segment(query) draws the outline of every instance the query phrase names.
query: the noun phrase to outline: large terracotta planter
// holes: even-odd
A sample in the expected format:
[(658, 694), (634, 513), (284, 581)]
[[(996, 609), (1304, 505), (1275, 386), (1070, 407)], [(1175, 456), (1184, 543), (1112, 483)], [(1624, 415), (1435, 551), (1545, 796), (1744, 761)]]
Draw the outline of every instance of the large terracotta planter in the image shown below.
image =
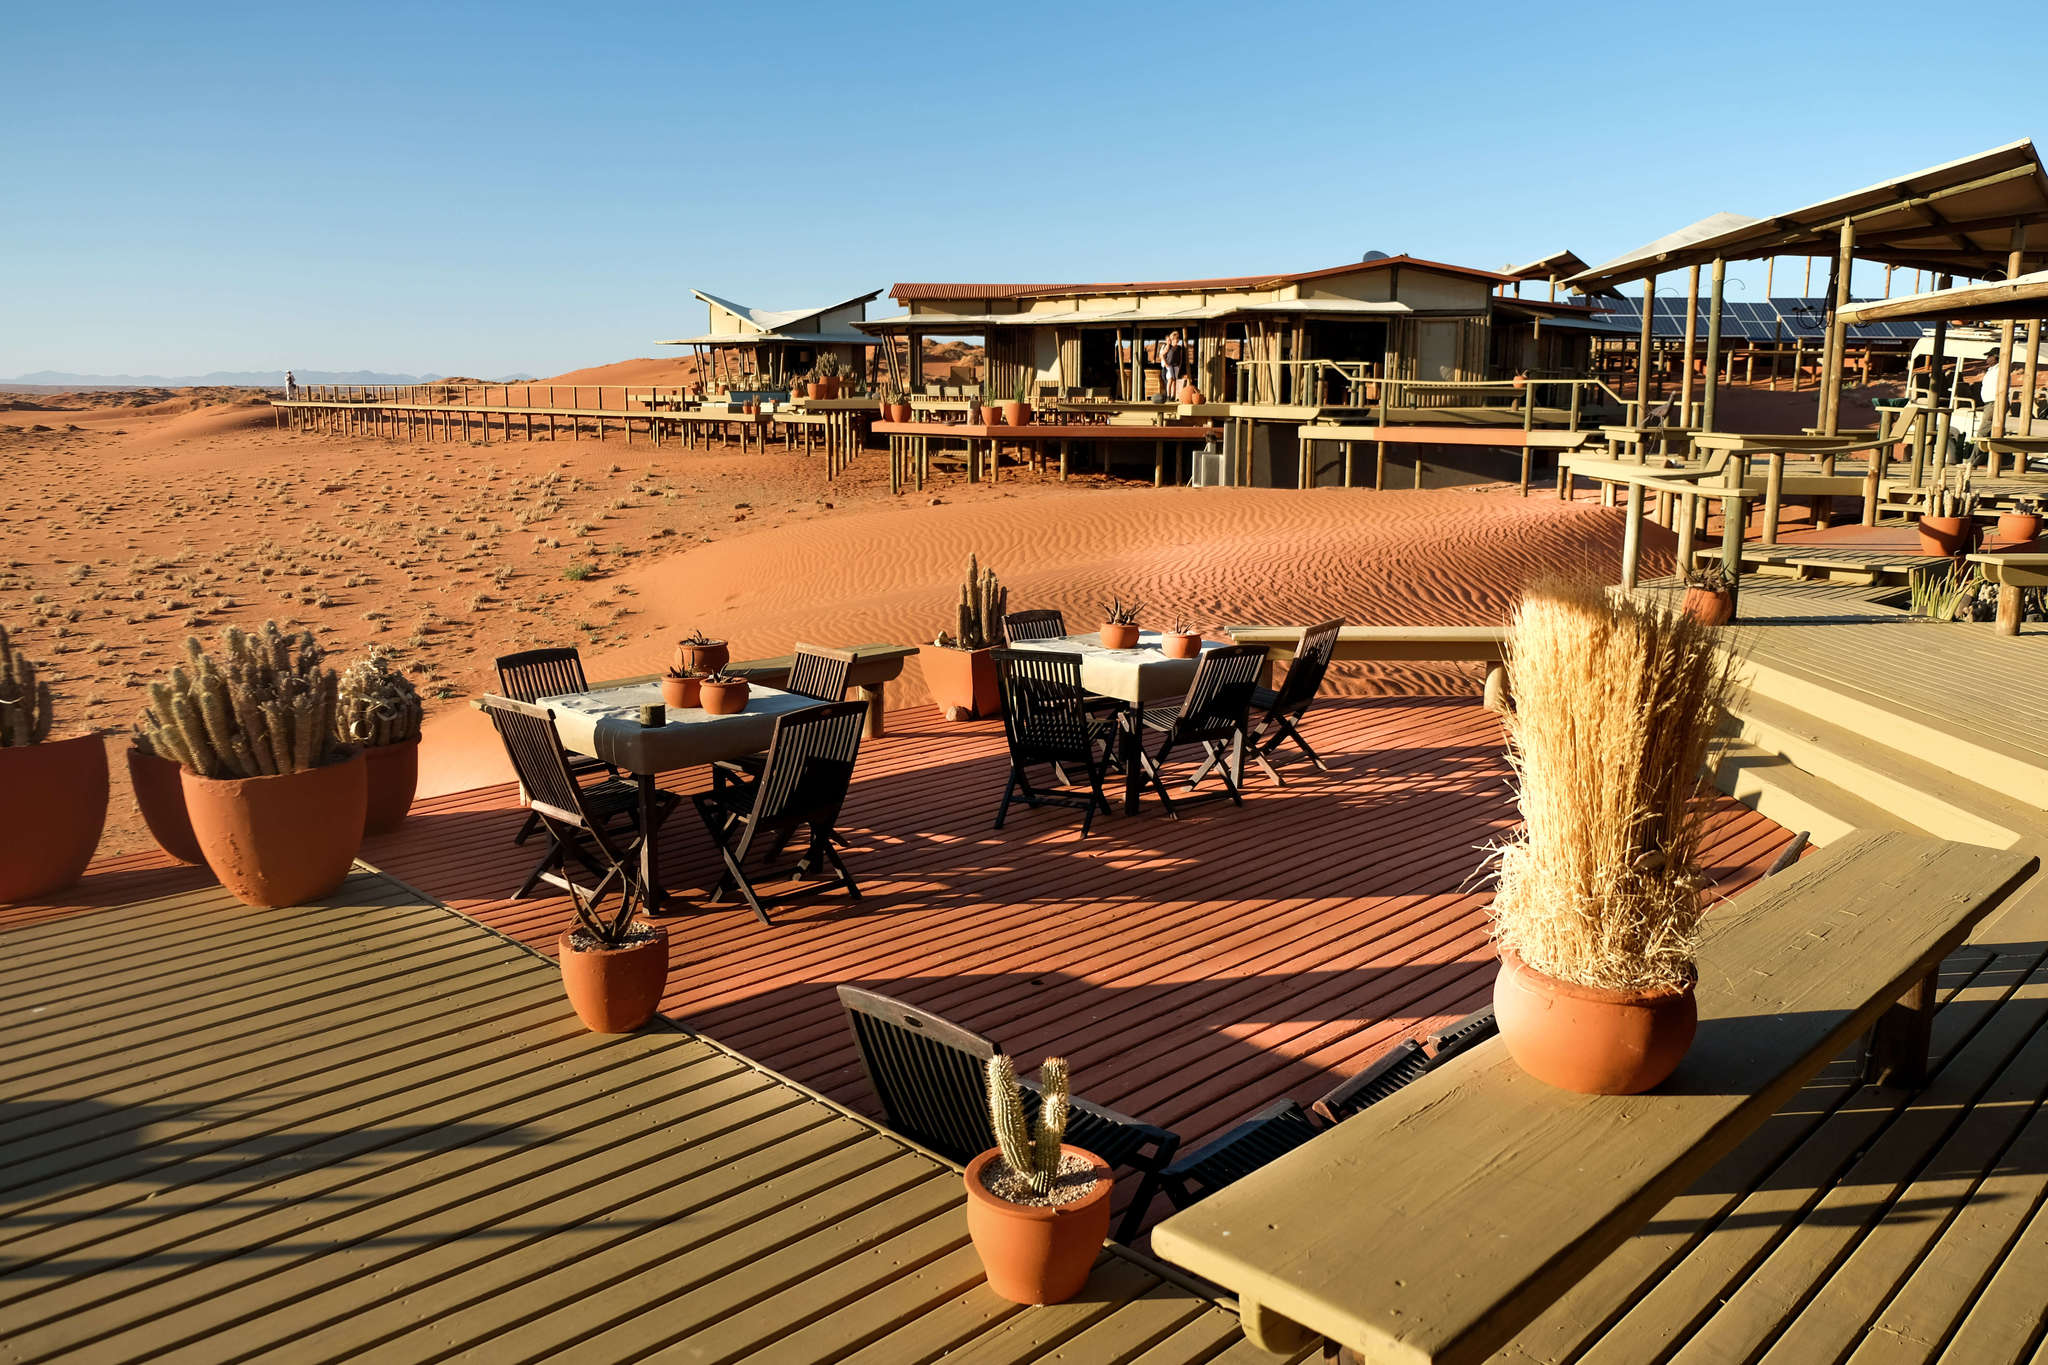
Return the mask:
[(2000, 540), (2009, 545), (2031, 543), (2040, 536), (2041, 516), (2035, 513), (2009, 512), (2000, 514), (1997, 524), (1997, 533)]
[(1096, 1155), (1069, 1145), (1062, 1151), (1087, 1158), (1096, 1167), (1097, 1182), (1089, 1192), (1071, 1203), (1041, 1207), (1014, 1204), (995, 1195), (982, 1182), (982, 1171), (1000, 1159), (1000, 1151), (992, 1148), (972, 1159), (965, 1171), (968, 1228), (993, 1293), (1016, 1303), (1039, 1305), (1067, 1302), (1081, 1292), (1108, 1236), (1113, 1182), (1110, 1169)]
[(990, 649), (967, 650), (928, 645), (921, 647), (919, 657), (925, 680), (934, 702), (948, 720), (960, 721), (996, 715), (1000, 709), (1000, 698), (992, 653)]
[(676, 676), (672, 674), (663, 676), (660, 682), (664, 705), (669, 710), (693, 709), (700, 705), (700, 690), (702, 678), (697, 675)]
[(1957, 556), (1968, 552), (1973, 539), (1974, 522), (1972, 518), (1923, 516), (1918, 519), (1918, 530), (1921, 553), (1929, 555)]
[(1728, 624), (1734, 617), (1736, 607), (1735, 594), (1731, 591), (1688, 586), (1683, 601), (1683, 612), (1709, 625), (1719, 626)]
[(699, 686), (699, 706), (710, 715), (726, 715), (739, 713), (745, 709), (750, 695), (750, 683), (744, 679), (727, 682), (702, 681)]
[(558, 950), (565, 991), (580, 1020), (593, 1032), (613, 1034), (634, 1032), (655, 1015), (668, 975), (668, 936), (665, 928), (654, 924), (654, 938), (620, 949), (577, 949), (572, 946), (573, 929), (559, 935)]
[(364, 832), (366, 836), (386, 834), (398, 829), (407, 817), (416, 792), (418, 779), (420, 738), (416, 736), (410, 740), (394, 744), (368, 747), (364, 752), (366, 767), (366, 812)]
[(904, 403), (891, 403), (888, 407), (888, 420), (897, 423), (908, 423), (911, 419), (911, 406), (906, 402)]
[(1531, 969), (1512, 953), (1503, 952), (1493, 998), (1500, 1034), (1517, 1063), (1532, 1076), (1558, 1088), (1585, 1094), (1636, 1094), (1650, 1089), (1667, 1078), (1682, 1060), (1693, 1039), (1698, 1021), (1693, 988), (1680, 991), (1625, 991), (1591, 988), (1561, 981)]
[(136, 804), (153, 839), (166, 854), (181, 862), (194, 865), (204, 865), (205, 859), (194, 836), (185, 804), (180, 765), (174, 760), (151, 754), (131, 744), (126, 754), (127, 765)]
[(1183, 383), (1179, 390), (1177, 397), (1179, 403), (1186, 405), (1198, 405), (1204, 402), (1204, 398), (1200, 390), (1191, 383)]
[(1167, 658), (1186, 659), (1195, 657), (1200, 651), (1201, 638), (1200, 634), (1168, 632), (1161, 635), (1162, 651)]
[(676, 671), (686, 674), (708, 674), (722, 671), (730, 659), (730, 652), (726, 642), (720, 640), (697, 644), (678, 642), (675, 649), (673, 664)]
[(1139, 627), (1135, 624), (1104, 623), (1099, 630), (1100, 641), (1104, 648), (1116, 650), (1131, 649), (1137, 645), (1139, 637)]
[(105, 823), (109, 777), (104, 740), (94, 733), (68, 739), (0, 749), (0, 903), (27, 901), (75, 885), (92, 859)]
[(1007, 400), (1000, 405), (1005, 426), (1020, 427), (1027, 425), (1030, 420), (1032, 409), (1028, 402), (1016, 400)]
[(271, 908), (303, 904), (331, 894), (342, 884), (360, 847), (367, 811), (367, 764), (359, 750), (344, 761), (302, 772), (244, 778), (212, 779), (184, 769), (181, 779), (193, 833), (209, 867), (231, 893), (248, 905)]

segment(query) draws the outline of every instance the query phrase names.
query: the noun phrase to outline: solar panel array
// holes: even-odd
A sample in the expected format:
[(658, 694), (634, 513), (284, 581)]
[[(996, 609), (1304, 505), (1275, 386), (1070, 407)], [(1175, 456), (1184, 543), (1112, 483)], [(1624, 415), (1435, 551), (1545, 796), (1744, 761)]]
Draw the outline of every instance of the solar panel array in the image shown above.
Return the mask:
[[(1802, 297), (1784, 296), (1761, 301), (1723, 299), (1722, 335), (1725, 340), (1763, 342), (1820, 342), (1825, 334), (1826, 301), (1824, 296)], [(1916, 341), (1929, 330), (1923, 323), (1886, 321), (1852, 326), (1846, 332), (1850, 341)], [(1641, 325), (1641, 298), (1625, 297), (1596, 299), (1595, 319), (1625, 327), (1629, 332), (1639, 334)], [(1686, 300), (1659, 295), (1654, 301), (1653, 336), (1660, 338), (1682, 338), (1685, 331)], [(1704, 299), (1696, 316), (1697, 336), (1703, 340), (1709, 328)]]

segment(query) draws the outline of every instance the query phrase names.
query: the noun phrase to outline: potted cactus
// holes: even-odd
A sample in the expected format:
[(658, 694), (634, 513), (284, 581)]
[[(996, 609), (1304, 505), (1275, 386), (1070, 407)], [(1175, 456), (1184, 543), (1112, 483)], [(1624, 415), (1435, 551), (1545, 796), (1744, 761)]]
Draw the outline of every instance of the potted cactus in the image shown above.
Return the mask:
[(833, 399), (839, 397), (839, 359), (836, 353), (828, 351), (820, 355), (813, 372), (813, 379), (808, 385), (808, 396), (813, 399)]
[(339, 741), (363, 747), (366, 767), (366, 835), (388, 834), (404, 823), (416, 792), (423, 707), (415, 688), (380, 649), (349, 666), (340, 676), (335, 721)]
[(2030, 545), (2039, 537), (2041, 528), (2041, 500), (2036, 497), (2022, 497), (2016, 500), (2014, 510), (2001, 513), (1997, 525), (1998, 538), (2010, 549)]
[(672, 665), (659, 681), (664, 705), (669, 710), (693, 709), (700, 705), (700, 688), (705, 675), (682, 671)]
[(744, 711), (750, 696), (750, 682), (744, 677), (720, 671), (703, 676), (699, 684), (699, 704), (706, 713), (713, 715), (730, 715)]
[(1036, 1125), (1027, 1125), (1021, 1089), (1012, 1059), (999, 1052), (987, 1065), (990, 1120), (998, 1145), (976, 1156), (965, 1169), (968, 1228), (993, 1293), (1014, 1302), (1037, 1305), (1065, 1302), (1082, 1291), (1109, 1232), (1112, 1172), (1099, 1156), (1063, 1142), (1071, 1103), (1068, 1067), (1062, 1058), (1047, 1059), (1040, 1069), (1041, 1095)]
[(1929, 494), (1928, 513), (1917, 520), (1921, 553), (1929, 555), (1962, 556), (1973, 548), (1977, 495), (1969, 488), (1966, 476), (1956, 487), (1939, 487)]
[(612, 1034), (633, 1032), (648, 1022), (658, 1009), (668, 973), (668, 937), (663, 927), (635, 917), (640, 905), (638, 885), (629, 883), (614, 913), (598, 915), (595, 904), (579, 893), (572, 893), (576, 921), (559, 936), (557, 947), (565, 992), (579, 1019), (593, 1032)]
[(1200, 651), (1201, 634), (1182, 617), (1177, 615), (1171, 627), (1161, 635), (1161, 648), (1166, 657), (1178, 659), (1194, 658)]
[(329, 895), (343, 883), (359, 849), (367, 810), (367, 774), (361, 751), (341, 742), (337, 734), (338, 681), (309, 632), (287, 638), (270, 621), (255, 635), (230, 626), (221, 635), (221, 658), (210, 657), (196, 638), (187, 640), (187, 661), (176, 667), (168, 681), (151, 685), (151, 705), (144, 722), (151, 751), (178, 760), (186, 808), (198, 848), (224, 886), (247, 905), (273, 907), (299, 904)]
[(910, 421), (912, 412), (907, 392), (899, 390), (891, 393), (887, 406), (887, 419), (893, 422), (901, 423)]
[(1724, 625), (1733, 619), (1736, 608), (1736, 582), (1721, 564), (1715, 563), (1689, 569), (1684, 576), (1686, 588), (1682, 604), (1685, 613), (1711, 626)]
[(1019, 377), (1014, 388), (1014, 396), (1002, 404), (1004, 423), (1009, 426), (1018, 427), (1026, 425), (1031, 417), (1030, 391), (1031, 379), (1028, 374)]
[(956, 606), (955, 629), (941, 632), (932, 644), (920, 646), (920, 664), (933, 700), (947, 720), (968, 720), (997, 714), (1000, 704), (991, 649), (1003, 639), (1002, 624), (1007, 607), (1007, 593), (991, 569), (984, 569), (972, 554)]
[(108, 795), (108, 771), (104, 740), (95, 732), (53, 741), (49, 738), (54, 719), (52, 692), (33, 662), (13, 649), (4, 628), (0, 628), (0, 832), (0, 903), (24, 901), (58, 891), (79, 881), (90, 862), (103, 831)]
[(1119, 596), (1113, 596), (1112, 602), (1106, 610), (1104, 620), (1099, 632), (1102, 645), (1108, 649), (1120, 650), (1135, 648), (1140, 635), (1137, 618), (1143, 604), (1136, 602), (1124, 604)]
[(722, 670), (730, 660), (730, 653), (725, 640), (707, 638), (701, 630), (695, 630), (677, 643), (673, 661), (674, 670), (679, 673), (705, 675)]

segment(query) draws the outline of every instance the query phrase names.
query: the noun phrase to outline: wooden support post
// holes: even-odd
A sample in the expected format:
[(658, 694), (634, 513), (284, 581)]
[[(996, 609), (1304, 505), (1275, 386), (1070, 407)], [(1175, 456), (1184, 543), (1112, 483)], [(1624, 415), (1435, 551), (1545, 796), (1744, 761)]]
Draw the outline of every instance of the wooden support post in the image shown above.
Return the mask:
[(1822, 432), (1828, 436), (1838, 435), (1841, 391), (1843, 379), (1846, 325), (1840, 314), (1850, 298), (1854, 246), (1856, 237), (1854, 219), (1845, 218), (1840, 229), (1838, 255), (1831, 273), (1833, 282), (1828, 314), (1830, 360), (1822, 395), (1823, 409)]
[(1632, 481), (1628, 486), (1622, 565), (1622, 586), (1626, 589), (1636, 588), (1638, 580), (1644, 500), (1643, 484)]
[(2033, 319), (2027, 324), (2021, 405), (2021, 412), (2024, 419), (2023, 434), (2036, 435), (2033, 424), (2039, 372), (2039, 354), (2042, 324), (2040, 319)]
[[(1991, 432), (1992, 438), (2003, 438), (2007, 433), (2011, 362), (2016, 322), (2008, 317), (2002, 321), (2000, 328), (2000, 348), (1997, 360), (1997, 375)], [(2017, 278), (2022, 272), (2026, 233), (2025, 221), (2016, 221), (2013, 227), (2006, 274), (2008, 280)], [(2025, 410), (2031, 420), (2031, 407)], [(2019, 465), (2024, 470), (2024, 456)], [(1996, 476), (1995, 466), (1991, 473)]]
[(1703, 431), (1715, 431), (1718, 380), (1718, 359), (1720, 354), (1726, 274), (1726, 259), (1717, 259), (1712, 263), (1708, 318), (1707, 346), (1700, 426)]
[(1155, 463), (1153, 481), (1153, 486), (1158, 489), (1163, 483), (1165, 455), (1165, 444), (1163, 440), (1155, 441)]
[[(1520, 462), (1520, 492), (1522, 497), (1528, 497), (1531, 483), (1532, 463), (1532, 449), (1525, 441), (1521, 449)], [(1348, 487), (1348, 464), (1347, 467), (1347, 482)]]
[(1926, 1083), (1932, 1019), (1935, 1007), (1934, 979), (1932, 972), (1913, 984), (1901, 998), (1881, 1015), (1872, 1030), (1866, 1052), (1864, 1082), (1902, 1089), (1918, 1089)]
[(1650, 386), (1650, 372), (1655, 293), (1657, 276), (1653, 274), (1645, 278), (1643, 288), (1642, 315), (1640, 326), (1636, 392), (1636, 409), (1632, 425), (1640, 427), (1647, 421)]
[(1384, 490), (1387, 458), (1387, 442), (1383, 439), (1375, 439), (1375, 474), (1373, 487), (1376, 491)]
[(1776, 543), (1778, 533), (1785, 462), (1785, 453), (1778, 451), (1769, 453), (1767, 467), (1765, 497), (1761, 529), (1761, 535), (1764, 543)]
[[(1692, 420), (1692, 399), (1694, 388), (1694, 363), (1696, 354), (1697, 326), (1700, 285), (1700, 266), (1694, 265), (1689, 269), (1688, 278), (1687, 309), (1684, 328), (1679, 414), (1681, 424), (1689, 424)], [(1713, 363), (1711, 356), (1708, 361), (1708, 370), (1712, 371)]]
[(2004, 583), (1999, 586), (1996, 614), (1996, 633), (2003, 636), (2017, 636), (2020, 631), (2024, 589), (2016, 584)]
[(1698, 498), (1696, 494), (1688, 492), (1680, 495), (1678, 535), (1676, 554), (1676, 566), (1681, 575), (1690, 570), (1695, 541)]
[(868, 738), (880, 738), (886, 736), (886, 684), (863, 684), (856, 687), (856, 693), (867, 705), (868, 709), (864, 721), (864, 736)]

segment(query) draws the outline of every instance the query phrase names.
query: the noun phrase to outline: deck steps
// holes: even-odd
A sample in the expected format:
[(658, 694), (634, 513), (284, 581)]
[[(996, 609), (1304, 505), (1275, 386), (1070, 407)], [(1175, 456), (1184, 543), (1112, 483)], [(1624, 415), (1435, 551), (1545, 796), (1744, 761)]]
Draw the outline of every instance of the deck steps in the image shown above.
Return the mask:
[(1786, 829), (1806, 832), (1817, 847), (1830, 844), (1861, 828), (1907, 830), (1913, 827), (1876, 805), (1802, 769), (1786, 757), (1737, 737), (1725, 736), (1717, 743), (1712, 763), (1717, 787), (1723, 792)]

